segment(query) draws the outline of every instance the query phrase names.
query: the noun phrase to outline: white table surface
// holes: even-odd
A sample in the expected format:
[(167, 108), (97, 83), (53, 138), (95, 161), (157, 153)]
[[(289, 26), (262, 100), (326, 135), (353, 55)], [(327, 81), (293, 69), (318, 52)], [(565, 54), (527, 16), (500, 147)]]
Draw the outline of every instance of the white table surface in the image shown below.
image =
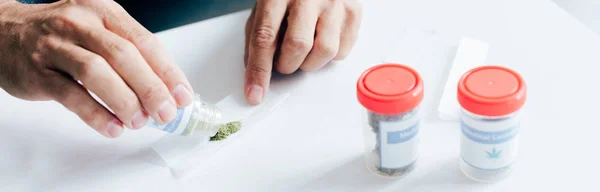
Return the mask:
[[(314, 73), (303, 73), (274, 79), (273, 86), (292, 91), (290, 97), (273, 113), (261, 123), (260, 131), (250, 135), (221, 150), (212, 160), (209, 167), (195, 172), (183, 179), (174, 179), (168, 169), (148, 162), (153, 156), (144, 149), (163, 134), (155, 130), (126, 131), (119, 139), (107, 139), (96, 133), (63, 107), (53, 102), (26, 102), (14, 98), (0, 91), (0, 120), (2, 127), (0, 138), (0, 191), (325, 191), (543, 191), (550, 189), (561, 191), (599, 191), (597, 173), (600, 169), (598, 152), (600, 127), (597, 123), (600, 93), (595, 82), (599, 82), (600, 37), (549, 0), (450, 0), (370, 0), (364, 4), (365, 14), (361, 35), (350, 57), (346, 60)], [(456, 124), (438, 121), (431, 117), (440, 89), (441, 75), (448, 63), (414, 65), (422, 74), (426, 82), (425, 119), (422, 126), (419, 165), (415, 171), (403, 179), (383, 179), (367, 172), (362, 162), (363, 138), (360, 124), (361, 110), (355, 96), (355, 80), (363, 70), (382, 61), (383, 54), (399, 28), (434, 29), (440, 31), (450, 31), (488, 41), (491, 46), (488, 63), (505, 65), (516, 69), (525, 77), (529, 87), (527, 114), (520, 137), (520, 152), (517, 171), (507, 180), (492, 184), (478, 184), (467, 179), (458, 168), (459, 129)], [(171, 54), (185, 71), (196, 90), (213, 102), (242, 87), (243, 25), (249, 12), (245, 11), (162, 32), (158, 35)]]

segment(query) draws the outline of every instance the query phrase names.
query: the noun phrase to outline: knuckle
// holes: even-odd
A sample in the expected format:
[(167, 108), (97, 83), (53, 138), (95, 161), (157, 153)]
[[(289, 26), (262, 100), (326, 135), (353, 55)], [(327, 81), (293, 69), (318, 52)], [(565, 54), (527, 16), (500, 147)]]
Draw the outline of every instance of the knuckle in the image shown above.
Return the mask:
[(131, 39), (132, 40), (134, 44), (143, 47), (145, 47), (153, 45), (158, 41), (155, 35), (149, 32), (144, 30), (139, 29), (137, 30), (132, 30), (128, 35), (130, 40)]
[(312, 40), (301, 36), (291, 36), (290, 39), (289, 37), (285, 43), (285, 47), (286, 46), (290, 49), (299, 51), (304, 52), (308, 52), (312, 46)]
[(143, 88), (142, 87), (141, 95), (137, 96), (143, 101), (153, 101), (158, 99), (161, 94), (160, 93), (162, 89), (162, 88), (161, 84), (150, 84)]
[(254, 80), (263, 80), (269, 73), (270, 72), (266, 69), (260, 66), (256, 65), (250, 65), (248, 68), (249, 78), (253, 79)]
[(171, 74), (173, 74), (177, 71), (176, 70), (175, 66), (171, 65), (167, 65), (160, 69), (158, 73), (158, 77), (162, 79), (166, 79), (167, 77), (171, 77)]
[(359, 3), (355, 2), (350, 2), (345, 5), (346, 10), (346, 13), (348, 17), (356, 19), (361, 18), (362, 14), (362, 8)]
[[(137, 52), (137, 48), (131, 43), (127, 42), (119, 42), (121, 43), (117, 43), (111, 44), (110, 51), (111, 49), (111, 59), (117, 61), (121, 61), (126, 62), (129, 57), (133, 55)], [(114, 65), (116, 63), (110, 63)]]
[(35, 64), (37, 66), (41, 66), (46, 64), (45, 53), (41, 52), (37, 50), (31, 54), (31, 59), (34, 65)]
[(58, 38), (49, 36), (43, 36), (45, 37), (41, 39), (42, 41), (41, 46), (45, 46), (42, 48), (45, 48), (45, 51), (56, 50), (62, 49), (63, 44), (64, 42)]
[(268, 71), (264, 68), (257, 65), (251, 65), (249, 68), (250, 72), (252, 72), (254, 74), (258, 74), (260, 75), (268, 73)]
[(49, 48), (48, 46), (51, 45), (51, 39), (47, 36), (41, 36), (37, 41), (35, 45), (35, 52), (44, 53), (46, 53), (47, 52)]
[(107, 63), (105, 59), (101, 57), (96, 55), (91, 55), (93, 56), (89, 56), (83, 61), (81, 61), (79, 65), (77, 74), (74, 75), (74, 78), (79, 79), (86, 82), (90, 82), (94, 81), (95, 75), (97, 72), (100, 65), (107, 65)]
[(102, 39), (104, 38), (100, 31), (99, 30), (95, 30), (92, 28), (86, 28), (86, 29), (80, 32), (81, 33), (80, 36), (85, 37), (91, 39)]
[(97, 118), (103, 115), (105, 109), (104, 109), (100, 107), (96, 107), (89, 110), (82, 112), (83, 113), (79, 115), (82, 120), (87, 123), (93, 126), (94, 127), (98, 127), (94, 125), (96, 125), (100, 124), (99, 123), (100, 118)]
[(271, 24), (262, 23), (264, 24), (260, 24), (254, 32), (254, 37), (252, 41), (254, 46), (254, 47), (261, 48), (270, 48), (274, 46), (276, 39), (276, 32), (274, 26)]
[(50, 49), (55, 49), (59, 46), (57, 42), (53, 39), (47, 36), (41, 36), (37, 41), (33, 50), (31, 53), (30, 58), (33, 63), (39, 65), (46, 64), (44, 63), (48, 62), (46, 58), (48, 55), (50, 51)]
[(115, 113), (122, 114), (133, 114), (133, 113), (138, 107), (138, 101), (135, 97), (127, 98), (123, 97), (123, 98), (117, 101), (114, 106), (110, 106), (114, 109)]
[(332, 44), (322, 43), (317, 43), (314, 48), (314, 52), (324, 57), (331, 58), (333, 58), (338, 52), (338, 48), (335, 46), (330, 45)]

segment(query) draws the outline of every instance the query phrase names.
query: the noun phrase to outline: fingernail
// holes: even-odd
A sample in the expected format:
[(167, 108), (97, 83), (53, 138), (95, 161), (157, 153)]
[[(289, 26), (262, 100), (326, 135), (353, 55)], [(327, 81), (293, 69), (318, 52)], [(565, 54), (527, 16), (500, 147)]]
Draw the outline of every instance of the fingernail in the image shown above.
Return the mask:
[(123, 131), (123, 127), (119, 121), (115, 119), (111, 121), (110, 121), (107, 126), (106, 129), (110, 137), (115, 138), (119, 136)]
[(159, 109), (159, 116), (162, 120), (163, 122), (167, 123), (171, 121), (173, 121), (172, 120), (176, 114), (177, 109), (176, 108), (173, 103), (168, 100), (165, 100), (161, 105)]
[(142, 127), (146, 124), (147, 120), (147, 118), (145, 114), (144, 114), (141, 110), (134, 114), (134, 115), (132, 119), (132, 129), (138, 129)]
[(173, 89), (172, 94), (175, 99), (177, 102), (181, 107), (189, 105), (192, 101), (193, 97), (189, 90), (184, 86), (180, 84), (181, 85), (178, 85)]
[(257, 104), (261, 102), (263, 98), (263, 89), (261, 86), (254, 84), (256, 85), (252, 85), (249, 90), (247, 96), (248, 94), (248, 99), (251, 104)]

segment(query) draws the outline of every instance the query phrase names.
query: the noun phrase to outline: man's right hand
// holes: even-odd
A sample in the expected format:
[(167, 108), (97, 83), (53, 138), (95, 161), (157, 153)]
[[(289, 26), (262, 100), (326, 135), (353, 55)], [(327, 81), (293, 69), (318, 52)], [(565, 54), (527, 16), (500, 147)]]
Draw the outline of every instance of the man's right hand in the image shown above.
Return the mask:
[[(183, 73), (168, 56), (154, 35), (148, 31), (137, 22), (120, 6), (112, 0), (64, 0), (51, 4), (25, 5), (12, 0), (0, 0), (0, 87), (15, 97), (27, 100), (55, 100), (76, 114), (90, 126), (103, 135), (114, 138), (121, 134), (124, 126), (135, 129), (144, 126), (149, 116), (163, 124), (173, 121), (177, 108), (191, 104), (193, 90)], [(112, 112), (99, 103), (89, 94), (88, 90), (98, 96)]]

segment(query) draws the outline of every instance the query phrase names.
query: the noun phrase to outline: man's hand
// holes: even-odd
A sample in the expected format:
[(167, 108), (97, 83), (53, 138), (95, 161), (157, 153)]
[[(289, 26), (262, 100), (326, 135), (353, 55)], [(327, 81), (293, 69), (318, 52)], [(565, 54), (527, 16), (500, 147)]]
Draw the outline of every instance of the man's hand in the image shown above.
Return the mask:
[[(0, 3), (0, 86), (13, 96), (28, 100), (56, 100), (77, 115), (90, 126), (103, 135), (109, 137), (117, 137), (123, 132), (123, 125), (134, 129), (144, 126), (149, 116), (161, 123), (167, 123), (173, 120), (176, 114), (176, 108), (191, 104), (193, 90), (181, 70), (173, 63), (155, 37), (127, 14), (125, 10), (112, 0), (63, 0), (52, 4), (27, 5), (11, 1)], [(99, 97), (113, 113), (99, 103), (87, 91), (89, 90)]]
[(361, 20), (361, 9), (357, 0), (258, 0), (246, 25), (246, 38), (245, 61), (246, 68), (245, 89), (246, 97), (249, 103), (256, 104), (261, 102), (268, 88), (273, 66), (279, 73), (290, 74), (299, 69), (306, 71), (315, 71), (331, 61), (344, 59), (352, 48), (356, 40)]

